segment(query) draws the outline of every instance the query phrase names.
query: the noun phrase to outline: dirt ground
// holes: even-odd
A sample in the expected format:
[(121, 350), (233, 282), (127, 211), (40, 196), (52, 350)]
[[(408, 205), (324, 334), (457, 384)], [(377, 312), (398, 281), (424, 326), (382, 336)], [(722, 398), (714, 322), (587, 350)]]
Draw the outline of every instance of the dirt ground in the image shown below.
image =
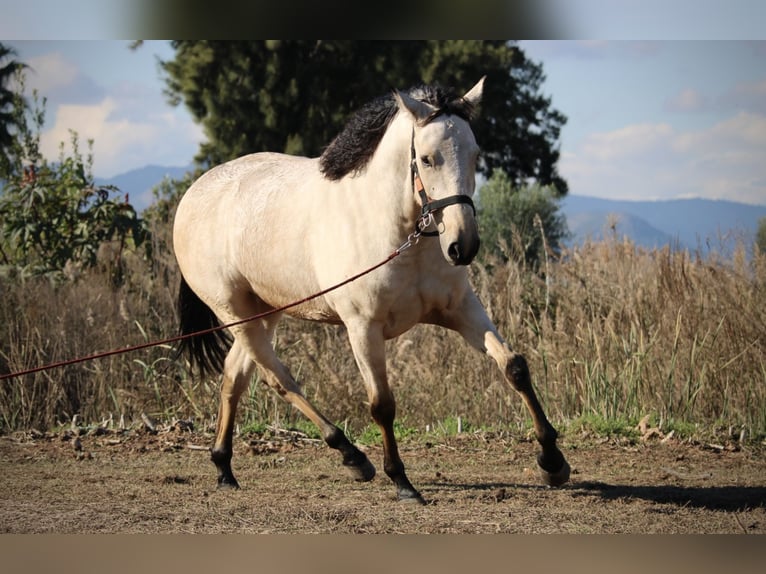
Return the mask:
[(377, 446), (364, 448), (379, 473), (370, 483), (355, 483), (345, 476), (339, 455), (320, 442), (297, 433), (281, 431), (268, 436), (236, 438), (233, 468), (242, 488), (237, 491), (218, 491), (215, 487), (215, 470), (207, 450), (213, 436), (176, 425), (152, 433), (144, 428), (131, 430), (79, 429), (57, 433), (21, 433), (0, 437), (0, 461), (4, 473), (0, 495), (0, 533), (606, 533), (766, 533), (766, 449), (732, 444), (709, 444), (672, 440), (631, 441), (623, 438), (564, 437), (560, 444), (572, 467), (572, 481), (562, 489), (541, 487), (535, 465), (536, 444), (526, 437), (483, 433), (465, 434), (428, 443), (422, 439), (403, 441), (400, 449), (411, 480), (429, 502), (424, 506), (396, 502), (393, 485), (382, 471), (382, 449)]

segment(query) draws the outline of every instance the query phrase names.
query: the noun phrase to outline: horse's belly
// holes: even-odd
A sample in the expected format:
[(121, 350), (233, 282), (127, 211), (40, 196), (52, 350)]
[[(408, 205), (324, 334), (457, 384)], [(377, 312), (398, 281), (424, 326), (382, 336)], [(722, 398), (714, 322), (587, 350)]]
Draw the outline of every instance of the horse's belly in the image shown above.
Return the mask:
[(335, 324), (339, 324), (343, 322), (336, 313), (327, 307), (319, 306), (313, 306), (309, 304), (303, 304), (286, 311), (286, 314), (292, 317), (304, 320)]

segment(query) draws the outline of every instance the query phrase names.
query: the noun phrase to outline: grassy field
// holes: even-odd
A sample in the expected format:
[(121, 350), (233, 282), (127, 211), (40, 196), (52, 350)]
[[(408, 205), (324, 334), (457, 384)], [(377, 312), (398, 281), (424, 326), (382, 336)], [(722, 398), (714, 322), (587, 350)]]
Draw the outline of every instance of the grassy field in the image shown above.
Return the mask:
[[(652, 426), (682, 434), (724, 432), (760, 442), (766, 434), (766, 254), (746, 258), (742, 248), (728, 259), (664, 250), (647, 251), (615, 238), (578, 246), (547, 265), (547, 274), (498, 260), (472, 264), (471, 273), (476, 291), (512, 347), (526, 355), (536, 387), (552, 422), (564, 427), (591, 426), (602, 432), (621, 432), (649, 414)], [(171, 255), (160, 239), (156, 239), (154, 263), (128, 259), (126, 281), (114, 288), (107, 268), (75, 274), (67, 281), (0, 277), (0, 373), (175, 335), (177, 329), (174, 306), (178, 277)], [(3, 381), (0, 391), (0, 432), (32, 428), (45, 429), (69, 422), (75, 414), (83, 421), (136, 421), (144, 413), (160, 419), (193, 419), (207, 426), (217, 413), (217, 379), (191, 377), (183, 363), (173, 361), (171, 348), (160, 347)], [(418, 327), (388, 344), (389, 371), (402, 428), (438, 428), (458, 421), (473, 428), (526, 428), (530, 421), (519, 399), (503, 382), (493, 363), (467, 347), (457, 335), (430, 327)], [(342, 328), (285, 320), (276, 333), (277, 348), (312, 400), (333, 419), (360, 434), (369, 423), (362, 384)], [(301, 419), (255, 379), (240, 408), (240, 425), (302, 424)]]

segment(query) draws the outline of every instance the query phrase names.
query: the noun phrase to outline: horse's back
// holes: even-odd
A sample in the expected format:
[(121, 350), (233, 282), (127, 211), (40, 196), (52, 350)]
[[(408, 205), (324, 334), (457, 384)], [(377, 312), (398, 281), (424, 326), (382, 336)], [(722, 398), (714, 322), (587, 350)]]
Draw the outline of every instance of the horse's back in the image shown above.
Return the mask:
[(261, 152), (234, 159), (212, 168), (197, 179), (187, 191), (181, 203), (210, 197), (214, 203), (228, 209), (227, 200), (246, 201), (255, 196), (266, 194), (271, 190), (290, 188), (291, 184), (307, 177), (313, 177), (318, 171), (318, 163), (316, 159), (269, 152)]
[(315, 200), (317, 182), (321, 180), (316, 159), (273, 153), (258, 153), (241, 157), (212, 168), (192, 184), (179, 203), (174, 225), (174, 247), (181, 272), (191, 287), (209, 304), (215, 305), (217, 300), (227, 302), (237, 296), (237, 292), (252, 291), (269, 305), (278, 306), (287, 302), (290, 297), (304, 298), (306, 289), (317, 287), (306, 273), (309, 269), (304, 241), (314, 210), (295, 209)]
[(197, 238), (208, 229), (217, 234), (238, 224), (247, 224), (269, 216), (268, 212), (289, 201), (291, 194), (298, 193), (303, 182), (314, 178), (318, 173), (317, 160), (308, 158), (275, 153), (263, 152), (240, 157), (210, 169), (197, 179), (185, 193), (179, 204), (174, 225), (174, 234), (177, 239), (188, 233)]

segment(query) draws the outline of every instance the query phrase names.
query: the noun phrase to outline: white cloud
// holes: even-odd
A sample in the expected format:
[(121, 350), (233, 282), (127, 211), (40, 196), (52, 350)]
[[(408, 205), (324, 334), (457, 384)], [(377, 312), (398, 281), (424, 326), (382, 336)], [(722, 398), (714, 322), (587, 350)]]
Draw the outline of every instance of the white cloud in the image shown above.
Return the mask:
[(618, 199), (667, 199), (683, 197), (701, 197), (713, 199), (724, 199), (766, 205), (766, 125), (766, 115), (743, 112), (703, 129), (694, 131), (681, 131), (666, 124), (643, 124), (627, 126), (618, 130), (590, 135), (579, 147), (562, 154), (559, 168), (562, 174), (568, 180), (572, 194), (590, 195)]
[(41, 139), (41, 150), (48, 159), (58, 158), (60, 142), (70, 142), (70, 130), (77, 131), (84, 152), (87, 139), (94, 139), (94, 171), (96, 176), (109, 177), (147, 164), (170, 165), (184, 165), (190, 163), (202, 137), (202, 130), (186, 118), (167, 106), (153, 111), (149, 109), (142, 120), (132, 120), (119, 114), (124, 104), (111, 95), (96, 104), (90, 105), (64, 104), (58, 107), (54, 125), (43, 133)]
[(94, 103), (102, 99), (106, 93), (104, 88), (82, 73), (78, 66), (60, 52), (50, 52), (45, 54), (32, 57), (27, 61), (29, 68), (26, 74), (26, 86), (28, 95), (34, 90), (48, 99), (48, 108), (53, 109), (61, 103)]
[(673, 131), (668, 124), (635, 124), (610, 132), (592, 134), (586, 140), (583, 147), (586, 155), (598, 161), (611, 161), (626, 157), (634, 157), (653, 152), (672, 135)]
[(705, 130), (680, 134), (674, 139), (674, 147), (680, 152), (705, 153), (725, 153), (735, 151), (745, 152), (759, 150), (762, 154), (766, 149), (766, 116), (747, 112), (740, 112), (735, 116), (726, 119)]
[[(58, 160), (60, 143), (65, 142), (69, 154), (70, 129), (78, 134), (83, 154), (87, 150), (86, 140), (93, 139), (94, 176), (107, 178), (149, 164), (175, 166), (184, 166), (191, 162), (203, 137), (202, 129), (194, 123), (186, 109), (168, 105), (162, 93), (162, 83), (157, 74), (155, 56), (148, 52), (134, 54), (128, 51), (123, 43), (68, 43), (49, 42), (43, 43), (43, 50), (23, 59), (31, 67), (26, 76), (27, 93), (35, 89), (47, 100), (45, 122), (41, 136), (41, 150), (48, 160)], [(22, 48), (41, 50), (41, 45), (21, 43)]]
[(28, 76), (28, 88), (38, 89), (41, 93), (46, 94), (63, 86), (67, 86), (73, 83), (79, 75), (79, 71), (75, 65), (69, 61), (65, 59), (61, 53), (56, 52), (34, 57), (29, 59), (28, 64), (30, 68)]

